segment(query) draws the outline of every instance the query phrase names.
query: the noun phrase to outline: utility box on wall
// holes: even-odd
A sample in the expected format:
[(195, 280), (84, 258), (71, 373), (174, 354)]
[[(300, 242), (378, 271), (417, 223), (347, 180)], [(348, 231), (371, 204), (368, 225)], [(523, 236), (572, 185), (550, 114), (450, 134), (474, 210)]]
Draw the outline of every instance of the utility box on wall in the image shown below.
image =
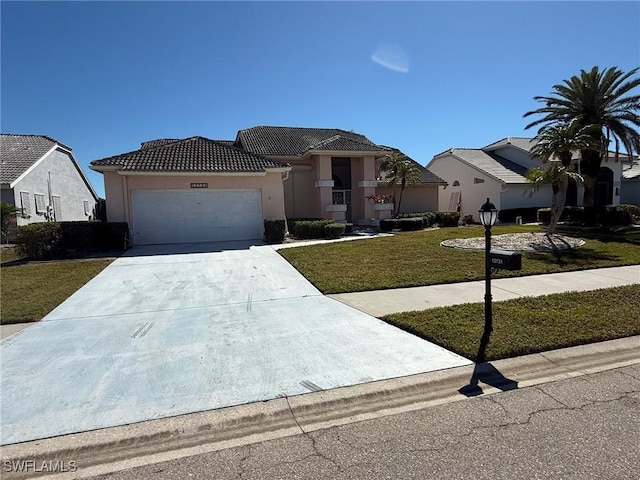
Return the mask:
[(491, 250), (489, 255), (490, 257), (490, 264), (492, 268), (508, 270), (520, 270), (522, 263), (522, 253), (503, 250)]

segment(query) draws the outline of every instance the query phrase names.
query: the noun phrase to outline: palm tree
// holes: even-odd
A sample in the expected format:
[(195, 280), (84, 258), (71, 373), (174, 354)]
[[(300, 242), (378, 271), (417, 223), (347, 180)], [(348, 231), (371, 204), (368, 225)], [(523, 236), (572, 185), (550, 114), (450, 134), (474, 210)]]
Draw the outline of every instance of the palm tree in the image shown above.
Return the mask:
[(584, 206), (592, 206), (594, 202), (593, 189), (604, 156), (608, 154), (608, 146), (612, 138), (615, 143), (616, 159), (622, 145), (629, 155), (640, 152), (640, 134), (637, 129), (640, 125), (640, 95), (631, 93), (634, 88), (640, 86), (640, 78), (631, 78), (640, 68), (635, 68), (625, 74), (616, 67), (607, 68), (602, 71), (595, 65), (590, 71), (581, 70), (580, 76), (573, 76), (561, 84), (553, 86), (553, 93), (549, 96), (535, 96), (534, 100), (544, 103), (544, 107), (524, 113), (524, 117), (535, 115), (544, 115), (524, 128), (529, 128), (537, 125), (570, 124), (575, 121), (577, 128), (588, 128), (588, 133), (594, 141), (581, 149), (580, 172), (589, 180), (585, 183)]
[(531, 169), (525, 175), (530, 184), (530, 190), (531, 194), (545, 185), (552, 185), (552, 194), (551, 215), (549, 225), (547, 229), (547, 236), (555, 233), (556, 227), (562, 213), (566, 199), (566, 195), (569, 179), (582, 182), (584, 181), (581, 175), (571, 170), (571, 167), (563, 166), (560, 162), (554, 161), (545, 165)]
[(594, 126), (588, 125), (581, 128), (575, 120), (567, 124), (553, 124), (542, 127), (535, 138), (537, 142), (531, 150), (531, 154), (541, 160), (544, 165), (552, 159), (559, 160), (562, 168), (558, 168), (557, 161), (553, 162), (550, 166), (534, 169), (526, 174), (531, 184), (530, 190), (531, 194), (543, 185), (552, 184), (552, 193), (551, 216), (547, 233), (551, 234), (555, 232), (556, 225), (560, 218), (566, 202), (566, 197), (569, 179), (583, 181), (582, 177), (574, 173), (574, 168), (572, 164), (572, 158), (574, 153), (591, 146), (594, 142), (591, 134)]
[(380, 167), (379, 172), (386, 182), (388, 187), (393, 187), (395, 196), (395, 189), (400, 185), (400, 193), (396, 207), (396, 217), (399, 213), (404, 189), (410, 184), (420, 183), (421, 179), (421, 172), (414, 162), (410, 160), (407, 156), (398, 151), (395, 151), (384, 159)]

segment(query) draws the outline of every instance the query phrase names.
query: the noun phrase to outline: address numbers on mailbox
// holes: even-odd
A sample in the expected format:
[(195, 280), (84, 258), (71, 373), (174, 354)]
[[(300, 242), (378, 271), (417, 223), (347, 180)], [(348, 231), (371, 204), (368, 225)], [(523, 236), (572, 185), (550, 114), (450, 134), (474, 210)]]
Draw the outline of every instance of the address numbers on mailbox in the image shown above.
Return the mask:
[(489, 259), (492, 268), (508, 270), (520, 270), (522, 263), (522, 257), (521, 253), (517, 252), (502, 250), (490, 250)]

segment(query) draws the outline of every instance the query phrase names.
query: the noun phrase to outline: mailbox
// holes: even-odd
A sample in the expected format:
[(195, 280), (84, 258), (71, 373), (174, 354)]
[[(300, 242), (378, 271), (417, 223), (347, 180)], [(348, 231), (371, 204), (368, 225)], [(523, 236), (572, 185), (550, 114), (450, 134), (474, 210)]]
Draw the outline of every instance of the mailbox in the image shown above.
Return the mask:
[(522, 257), (521, 253), (517, 252), (502, 250), (490, 250), (489, 259), (491, 268), (510, 270), (520, 270), (522, 263)]

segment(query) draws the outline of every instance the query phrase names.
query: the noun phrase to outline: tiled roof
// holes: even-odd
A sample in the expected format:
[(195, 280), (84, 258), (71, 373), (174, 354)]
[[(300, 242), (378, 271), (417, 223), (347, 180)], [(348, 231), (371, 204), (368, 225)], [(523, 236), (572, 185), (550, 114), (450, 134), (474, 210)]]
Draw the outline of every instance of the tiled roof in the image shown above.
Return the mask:
[(328, 151), (371, 152), (379, 152), (385, 149), (377, 145), (363, 142), (349, 138), (346, 138), (340, 135), (336, 135), (325, 140), (318, 142), (307, 149), (307, 151), (311, 150)]
[(516, 164), (498, 155), (486, 152), (482, 149), (464, 149), (454, 148), (449, 151), (453, 155), (493, 177), (505, 183), (529, 183), (524, 176), (526, 168)]
[(631, 164), (629, 168), (627, 168), (623, 169), (622, 175), (624, 179), (633, 179), (640, 178), (640, 163), (636, 161), (636, 163)]
[(447, 182), (416, 161), (399, 150), (394, 148), (389, 147), (385, 147), (392, 151), (399, 153), (411, 162), (420, 172), (420, 177), (421, 179), (420, 184), (425, 185), (447, 185)]
[(512, 145), (518, 148), (528, 152), (533, 148), (537, 142), (535, 138), (525, 137), (506, 137), (482, 148), (482, 150), (487, 151), (494, 150), (501, 147), (508, 145)]
[(100, 167), (115, 166), (124, 171), (169, 172), (192, 172), (196, 173), (219, 172), (263, 172), (267, 169), (287, 167), (287, 164), (243, 151), (237, 148), (202, 137), (197, 136), (177, 141), (161, 143), (154, 147), (149, 147), (91, 162), (93, 169), (100, 171)]
[(299, 156), (310, 150), (342, 151), (364, 151), (369, 152), (382, 151), (385, 147), (380, 147), (362, 135), (338, 129), (265, 126), (260, 126), (238, 131), (236, 139), (236, 146), (255, 154), (271, 156)]
[(9, 184), (17, 179), (34, 164), (56, 145), (58, 145), (70, 151), (71, 149), (63, 144), (49, 137), (41, 135), (0, 134), (0, 183), (5, 184)]

